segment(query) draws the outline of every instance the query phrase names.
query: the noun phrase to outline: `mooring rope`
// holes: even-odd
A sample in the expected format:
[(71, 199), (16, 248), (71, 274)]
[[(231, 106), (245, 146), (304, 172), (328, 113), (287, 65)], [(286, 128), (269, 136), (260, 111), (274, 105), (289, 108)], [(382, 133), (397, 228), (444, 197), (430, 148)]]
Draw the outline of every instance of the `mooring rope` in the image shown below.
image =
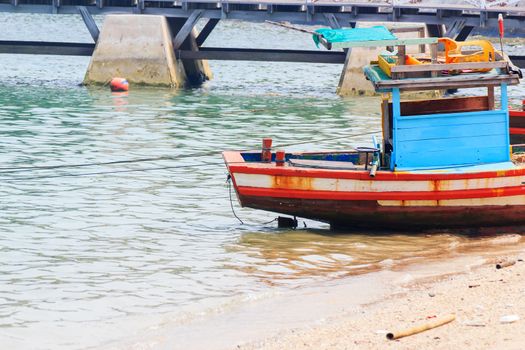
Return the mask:
[[(93, 162), (53, 165), (8, 167), (0, 167), (0, 175), (17, 173), (79, 168), (99, 166), (106, 166), (163, 161), (173, 161), (183, 159), (204, 157), (211, 156), (217, 156), (222, 153), (218, 151), (210, 151), (206, 152), (200, 152), (189, 154), (185, 154), (174, 156), (164, 156), (144, 158), (128, 159), (100, 162)], [(1, 180), (8, 181), (20, 181), (67, 177), (95, 176), (125, 173), (141, 172), (159, 170), (179, 169), (212, 166), (222, 164), (222, 162), (208, 162), (206, 163), (192, 164), (186, 165), (143, 168), (81, 173), (76, 174), (72, 173), (51, 175), (13, 177), (5, 176)], [(316, 140), (312, 140), (276, 145), (273, 147), (278, 148), (287, 147), (309, 143), (321, 143), (321, 142), (353, 137), (361, 136), (379, 133), (381, 131), (371, 131), (357, 134), (350, 134)]]
[(131, 169), (108, 171), (95, 172), (83, 173), (78, 173), (76, 174), (72, 173), (53, 175), (31, 176), (25, 176), (13, 178), (2, 178), (2, 181), (19, 181), (36, 180), (54, 178), (72, 177), (95, 176), (104, 175), (125, 173), (142, 172), (158, 170), (166, 170), (179, 169), (201, 167), (206, 167), (212, 165), (218, 165), (223, 163), (219, 162), (212, 163), (208, 162), (208, 163), (191, 164), (187, 165), (171, 166), (156, 167), (135, 169)]
[(181, 159), (188, 158), (201, 157), (219, 154), (216, 150), (212, 152), (207, 152), (197, 153), (175, 156), (163, 156), (159, 157), (143, 158), (119, 160), (103, 162), (96, 162), (82, 163), (70, 164), (35, 166), (7, 167), (0, 167), (0, 174), (28, 171), (47, 170), (53, 170), (65, 168), (75, 168), (97, 166), (99, 166), (139, 163)]
[[(228, 187), (229, 197), (231, 210), (235, 218), (244, 226), (245, 222), (239, 218), (239, 217), (235, 211), (233, 203), (232, 192), (231, 179), (231, 175), (228, 175), (227, 178), (226, 183), (227, 181)], [(267, 225), (273, 222), (278, 221), (278, 217), (275, 217), (275, 218), (269, 221), (259, 224), (257, 225)]]
[(230, 202), (231, 209), (234, 216), (241, 224), (242, 225), (244, 225), (244, 223), (237, 215), (234, 209), (232, 195), (231, 187), (232, 189), (231, 182), (231, 175), (228, 175), (227, 179), (226, 181), (228, 185), (228, 189)]

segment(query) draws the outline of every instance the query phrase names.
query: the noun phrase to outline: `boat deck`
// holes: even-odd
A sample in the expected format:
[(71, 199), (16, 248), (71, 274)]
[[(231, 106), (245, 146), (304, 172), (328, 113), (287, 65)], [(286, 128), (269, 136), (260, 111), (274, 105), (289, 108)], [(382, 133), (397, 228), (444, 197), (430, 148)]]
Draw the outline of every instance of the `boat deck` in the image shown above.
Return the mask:
[[(390, 92), (395, 88), (405, 91), (432, 90), (441, 89), (464, 88), (495, 86), (505, 83), (509, 85), (515, 85), (519, 84), (519, 74), (503, 72), (505, 68), (495, 68), (486, 73), (472, 73), (457, 75), (450, 75), (426, 78), (391, 79), (378, 65), (372, 64), (364, 68), (364, 72), (367, 78), (373, 85), (377, 92)], [(487, 65), (506, 65), (506, 62), (490, 62), (486, 63), (482, 62), (480, 63), (468, 63), (472, 67), (481, 68)], [(410, 70), (435, 68), (430, 65), (422, 65), (422, 67), (412, 66), (408, 66)], [(435, 69), (445, 70), (447, 65), (441, 65), (437, 64)]]
[[(271, 163), (261, 162), (260, 151), (242, 152), (224, 152), (224, 158), (227, 164), (235, 166), (243, 165), (253, 168), (266, 168), (285, 169), (296, 168), (300, 170), (308, 171), (308, 169), (351, 172), (351, 171), (360, 172), (368, 171), (371, 165), (365, 164), (365, 157), (356, 151), (327, 152), (311, 153), (287, 153), (285, 156), (285, 163), (281, 166), (277, 166), (275, 162), (275, 156), (274, 154)], [(434, 168), (412, 170), (396, 171), (391, 171), (390, 169), (382, 168), (378, 171), (384, 172), (402, 174), (461, 174), (515, 170), (523, 168), (524, 156), (516, 155), (512, 161), (473, 165), (442, 167), (438, 169)]]

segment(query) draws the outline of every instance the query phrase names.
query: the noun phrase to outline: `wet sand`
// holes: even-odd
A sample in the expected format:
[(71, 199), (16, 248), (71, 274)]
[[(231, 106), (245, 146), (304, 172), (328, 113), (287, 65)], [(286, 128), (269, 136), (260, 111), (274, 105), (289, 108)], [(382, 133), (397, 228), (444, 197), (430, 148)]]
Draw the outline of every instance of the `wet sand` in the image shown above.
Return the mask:
[[(434, 254), (382, 262), (380, 270), (376, 264), (369, 264), (369, 272), (336, 279), (320, 284), (289, 289), (275, 288), (269, 293), (233, 297), (226, 302), (210, 308), (198, 307), (184, 318), (177, 312), (164, 315), (160, 318), (153, 315), (150, 320), (139, 319), (133, 322), (137, 329), (134, 336), (127, 336), (98, 348), (109, 350), (134, 349), (148, 350), (167, 349), (217, 350), (230, 349), (260, 350), (265, 349), (455, 349), (459, 348), (486, 349), (521, 349), (521, 337), (525, 332), (525, 262), (518, 260), (525, 258), (525, 240), (521, 234), (510, 234), (479, 237), (459, 237), (439, 243), (438, 236), (423, 236), (423, 240), (410, 241), (417, 249), (427, 238), (436, 244)], [(387, 331), (406, 329), (447, 314), (456, 314), (456, 320), (445, 326), (394, 341), (386, 340)], [(494, 262), (503, 258), (517, 260), (515, 265), (497, 270)], [(512, 324), (500, 324), (500, 318), (507, 315), (517, 315), (522, 319)]]
[[(401, 278), (391, 283), (401, 282), (384, 295), (382, 300), (360, 306), (339, 316), (313, 326), (286, 330), (265, 339), (235, 346), (236, 349), (385, 349), (524, 349), (523, 338), (525, 330), (525, 262), (518, 260), (515, 265), (497, 270), (494, 262), (501, 257), (519, 259), (525, 258), (525, 251), (516, 250), (512, 252), (504, 251), (481, 257), (479, 262), (455, 260), (411, 267), (404, 271), (407, 280), (404, 284)], [(449, 324), (414, 335), (396, 340), (386, 340), (386, 333), (395, 330), (405, 329), (451, 313), (456, 315), (456, 319)], [(504, 324), (500, 322), (500, 317), (509, 315), (517, 315), (521, 318), (514, 323)], [(437, 271), (441, 271), (438, 276), (428, 276)], [(447, 274), (447, 269), (453, 273)]]

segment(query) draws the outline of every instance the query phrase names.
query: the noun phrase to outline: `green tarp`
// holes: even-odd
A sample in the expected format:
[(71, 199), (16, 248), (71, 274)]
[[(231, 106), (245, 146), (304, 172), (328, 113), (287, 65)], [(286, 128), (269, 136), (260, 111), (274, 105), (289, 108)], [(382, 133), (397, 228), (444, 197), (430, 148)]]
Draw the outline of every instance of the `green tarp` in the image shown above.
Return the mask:
[[(322, 28), (315, 31), (317, 33), (322, 34), (326, 41), (330, 43), (335, 43), (357, 41), (366, 41), (389, 40), (395, 40), (397, 39), (385, 26), (375, 26), (370, 28), (336, 29)], [(319, 38), (317, 35), (313, 35), (313, 39), (317, 47), (319, 47)]]

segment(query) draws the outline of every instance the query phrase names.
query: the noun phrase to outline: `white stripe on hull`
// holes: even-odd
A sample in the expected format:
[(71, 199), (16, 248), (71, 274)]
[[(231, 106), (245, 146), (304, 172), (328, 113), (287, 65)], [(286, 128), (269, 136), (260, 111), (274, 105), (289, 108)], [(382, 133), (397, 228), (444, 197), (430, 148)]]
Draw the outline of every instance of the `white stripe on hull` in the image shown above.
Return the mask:
[(437, 191), (469, 190), (490, 188), (494, 189), (499, 188), (521, 186), (525, 180), (525, 176), (501, 177), (474, 179), (448, 180), (428, 181), (384, 181), (372, 179), (368, 180), (319, 178), (292, 176), (278, 176), (259, 174), (253, 174), (235, 173), (234, 176), (238, 186), (261, 188), (275, 188), (297, 190), (335, 191), (346, 192), (404, 192)]
[(455, 199), (439, 200), (377, 200), (378, 204), (382, 206), (411, 207), (443, 207), (466, 206), (470, 207), (483, 206), (496, 206), (519, 205), (525, 205), (525, 195), (518, 195), (516, 196), (495, 197), (481, 198)]

